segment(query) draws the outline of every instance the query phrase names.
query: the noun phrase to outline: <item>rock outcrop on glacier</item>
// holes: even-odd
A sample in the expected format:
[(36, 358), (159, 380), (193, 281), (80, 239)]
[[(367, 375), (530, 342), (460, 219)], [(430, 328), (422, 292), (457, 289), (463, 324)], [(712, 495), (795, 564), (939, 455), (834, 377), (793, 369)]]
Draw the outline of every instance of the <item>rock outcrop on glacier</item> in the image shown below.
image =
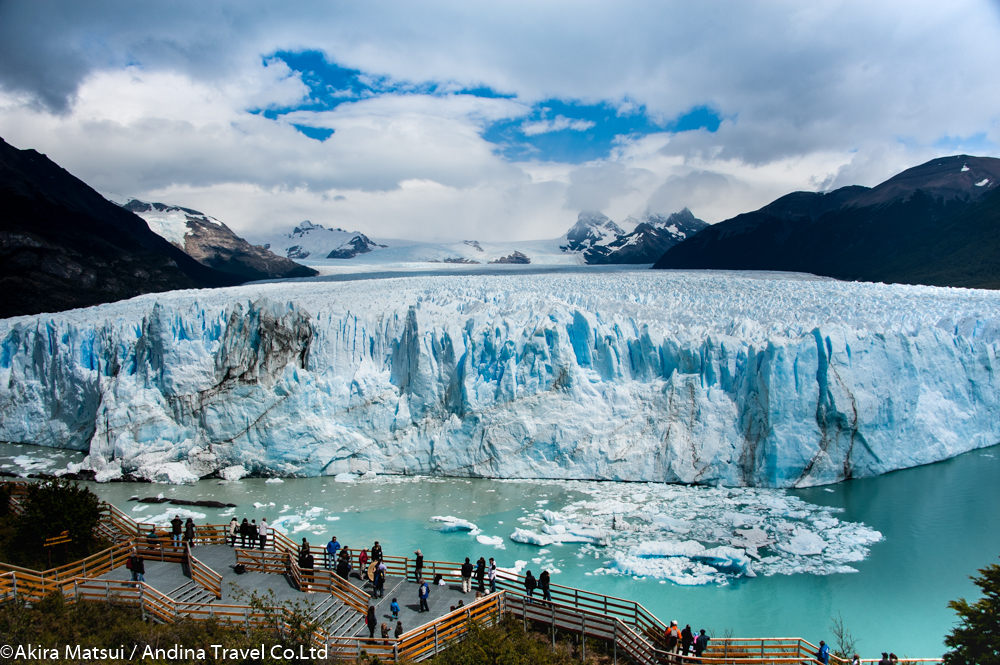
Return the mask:
[(817, 485), (927, 463), (1000, 441), (1000, 392), (996, 383), (1000, 293), (836, 282), (802, 276), (602, 271), (590, 274), (426, 277), (336, 282), (255, 284), (218, 291), (150, 295), (85, 310), (0, 321), (0, 439), (90, 451), (85, 465), (107, 479), (122, 473), (159, 480), (183, 481), (242, 466), (247, 472), (286, 475), (382, 473), (625, 480), (783, 487)]

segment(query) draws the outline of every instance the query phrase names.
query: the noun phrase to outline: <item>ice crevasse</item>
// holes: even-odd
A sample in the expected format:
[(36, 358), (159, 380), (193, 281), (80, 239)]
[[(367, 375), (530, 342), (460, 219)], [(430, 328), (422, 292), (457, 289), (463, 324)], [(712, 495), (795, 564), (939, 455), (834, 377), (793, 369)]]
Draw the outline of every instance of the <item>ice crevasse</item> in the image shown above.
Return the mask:
[(996, 381), (1000, 294), (986, 291), (839, 282), (794, 275), (648, 272), (556, 275), (430, 276), (334, 282), (299, 281), (151, 295), (86, 309), (0, 321), (0, 440), (88, 451), (84, 465), (106, 480), (122, 474), (177, 483), (217, 473), (232, 479), (246, 473), (304, 476), (369, 473), (652, 481), (774, 487), (811, 486), (928, 463), (1000, 441), (1000, 393)]

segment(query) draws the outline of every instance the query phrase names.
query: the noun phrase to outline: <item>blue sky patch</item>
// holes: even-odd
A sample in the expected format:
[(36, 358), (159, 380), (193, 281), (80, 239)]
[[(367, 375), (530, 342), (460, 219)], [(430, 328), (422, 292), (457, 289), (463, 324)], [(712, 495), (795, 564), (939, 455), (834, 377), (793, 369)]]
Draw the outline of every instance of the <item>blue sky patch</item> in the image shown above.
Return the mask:
[(981, 132), (967, 137), (960, 137), (944, 136), (936, 141), (933, 145), (933, 147), (948, 154), (957, 154), (961, 153), (975, 155), (992, 154), (997, 150), (997, 145), (988, 139), (986, 132)]
[[(620, 136), (641, 136), (658, 132), (681, 132), (695, 130), (717, 131), (721, 122), (719, 113), (707, 106), (697, 106), (664, 124), (653, 121), (641, 105), (622, 111), (624, 107), (607, 102), (593, 104), (555, 99), (532, 104), (530, 113), (523, 117), (500, 120), (484, 128), (482, 138), (496, 145), (496, 152), (510, 160), (535, 160), (579, 163), (607, 157)], [(328, 61), (323, 53), (318, 51), (288, 52), (281, 51), (266, 59), (265, 63), (280, 59), (299, 75), (309, 90), (309, 98), (293, 107), (251, 110), (273, 120), (293, 111), (328, 111), (342, 104), (384, 94), (463, 95), (495, 99), (516, 99), (515, 95), (497, 91), (485, 86), (469, 87), (456, 90), (454, 85), (437, 82), (404, 82), (343, 67)], [(295, 124), (295, 128), (306, 136), (321, 141), (328, 139), (335, 130)]]

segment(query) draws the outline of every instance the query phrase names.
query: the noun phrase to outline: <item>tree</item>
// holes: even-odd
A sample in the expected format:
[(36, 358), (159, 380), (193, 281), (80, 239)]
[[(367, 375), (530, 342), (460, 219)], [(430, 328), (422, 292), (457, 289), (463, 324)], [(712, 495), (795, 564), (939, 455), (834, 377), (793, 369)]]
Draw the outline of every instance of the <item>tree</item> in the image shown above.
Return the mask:
[(944, 655), (945, 665), (1000, 665), (1000, 565), (992, 564), (979, 570), (980, 576), (971, 576), (972, 581), (984, 592), (984, 597), (971, 604), (963, 598), (949, 602), (949, 606), (959, 615), (960, 623), (945, 639), (945, 644), (951, 650)]
[(23, 506), (23, 513), (17, 517), (15, 529), (17, 545), (24, 562), (47, 563), (44, 545), (45, 539), (57, 536), (67, 530), (72, 540), (66, 548), (72, 559), (89, 555), (96, 544), (95, 529), (101, 517), (101, 503), (99, 498), (85, 486), (59, 479), (55, 479), (29, 485)]

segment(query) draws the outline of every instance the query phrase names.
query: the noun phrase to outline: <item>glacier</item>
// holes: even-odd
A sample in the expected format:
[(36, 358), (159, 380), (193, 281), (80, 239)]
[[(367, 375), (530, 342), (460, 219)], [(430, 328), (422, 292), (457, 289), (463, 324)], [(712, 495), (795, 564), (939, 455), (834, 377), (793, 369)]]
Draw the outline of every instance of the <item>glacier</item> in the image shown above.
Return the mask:
[(83, 467), (96, 471), (99, 480), (129, 477), (180, 483), (214, 474), (285, 476), (400, 474), (641, 481), (736, 486), (805, 487), (878, 474), (940, 460), (1000, 441), (1000, 394), (995, 383), (1000, 294), (989, 291), (844, 282), (787, 274), (589, 270), (562, 274), (482, 274), (394, 277), (348, 281), (300, 280), (148, 295), (86, 309), (0, 320), (0, 440), (86, 451)]

